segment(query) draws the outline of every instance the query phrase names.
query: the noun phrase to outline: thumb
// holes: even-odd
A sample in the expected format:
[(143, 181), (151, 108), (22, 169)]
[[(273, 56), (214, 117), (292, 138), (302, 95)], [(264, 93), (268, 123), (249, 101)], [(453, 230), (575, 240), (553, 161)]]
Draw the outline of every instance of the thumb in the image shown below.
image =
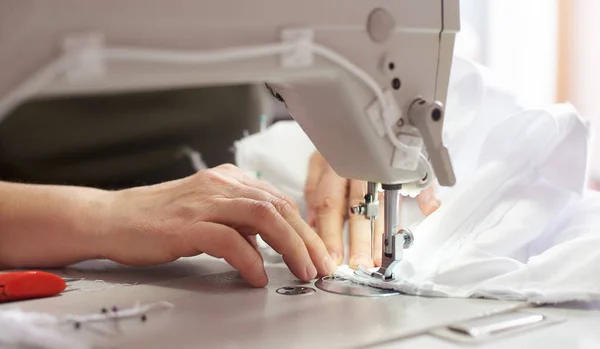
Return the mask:
[(418, 204), (421, 211), (424, 215), (428, 216), (434, 212), (439, 208), (441, 204), (440, 200), (436, 197), (435, 192), (435, 186), (430, 186), (430, 187), (421, 192), (417, 197)]

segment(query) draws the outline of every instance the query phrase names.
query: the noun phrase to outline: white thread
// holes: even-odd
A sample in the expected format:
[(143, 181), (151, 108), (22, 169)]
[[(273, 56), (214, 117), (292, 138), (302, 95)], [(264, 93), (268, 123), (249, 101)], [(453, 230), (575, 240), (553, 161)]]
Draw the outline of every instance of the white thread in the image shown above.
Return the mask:
[(192, 148), (188, 146), (186, 146), (182, 148), (182, 152), (187, 156), (191, 163), (195, 171), (199, 171), (207, 169), (208, 167), (205, 163), (202, 158), (201, 153)]
[(75, 285), (70, 285), (64, 292), (79, 291), (83, 292), (87, 292), (104, 291), (104, 290), (127, 286), (134, 286), (138, 284), (137, 282), (132, 284), (128, 283), (112, 283), (110, 284), (103, 280), (87, 280), (83, 279), (80, 281), (95, 283), (102, 283), (102, 286), (95, 288), (87, 288), (83, 286)]
[(233, 61), (265, 57), (282, 54), (295, 49), (295, 44), (274, 43), (276, 44), (271, 44), (241, 47), (210, 51), (193, 51), (135, 48), (122, 47), (108, 48), (104, 50), (104, 54), (105, 58), (113, 60), (127, 60), (151, 62), (181, 64), (192, 64), (192, 65), (209, 63)]

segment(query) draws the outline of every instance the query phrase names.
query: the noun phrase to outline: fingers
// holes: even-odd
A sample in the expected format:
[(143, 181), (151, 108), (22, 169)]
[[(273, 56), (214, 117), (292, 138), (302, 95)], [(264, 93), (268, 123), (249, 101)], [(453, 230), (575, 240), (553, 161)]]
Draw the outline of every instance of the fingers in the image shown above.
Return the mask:
[(310, 158), (307, 179), (305, 185), (305, 198), (307, 206), (307, 221), (309, 225), (314, 227), (316, 224), (316, 218), (315, 195), (317, 193), (318, 185), (324, 171), (326, 164), (320, 153), (315, 151)]
[(239, 271), (242, 277), (251, 285), (255, 287), (264, 287), (268, 281), (264, 268), (263, 260), (258, 251), (241, 235), (235, 230), (229, 227), (223, 225), (207, 222), (200, 222), (195, 224), (186, 232), (185, 237), (189, 244), (197, 249), (217, 258), (223, 258), (226, 262)]
[[(324, 243), (315, 231), (304, 221), (300, 215), (295, 212), (286, 211), (284, 206), (282, 210), (281, 205), (275, 205), (282, 216), (300, 237), (307, 249), (311, 259), (316, 267), (319, 275), (330, 275), (335, 272), (336, 266), (332, 260)], [(288, 262), (284, 255), (284, 261)]]
[[(335, 270), (335, 265), (329, 256), (328, 252), (323, 242), (315, 231), (309, 227), (296, 211), (292, 212), (283, 200), (276, 201), (266, 193), (260, 191), (254, 188), (247, 188), (245, 195), (250, 198), (271, 203), (280, 215), (296, 234), (300, 237), (306, 248), (314, 265), (317, 269), (318, 274), (323, 275), (331, 275)], [(271, 245), (270, 240), (282, 238), (279, 236), (268, 236), (269, 233), (259, 229), (261, 235), (269, 245), (275, 248), (275, 246)], [(287, 261), (285, 254), (284, 261)]]
[(325, 171), (318, 185), (317, 191), (314, 194), (314, 203), (317, 229), (319, 235), (323, 241), (334, 263), (338, 265), (342, 263), (344, 255), (343, 232), (344, 217), (348, 210), (347, 201), (348, 180), (338, 176), (329, 166)]
[[(298, 214), (285, 201), (281, 200), (275, 205), (266, 201), (259, 201), (247, 198), (221, 199), (217, 206), (212, 213), (210, 220), (223, 224), (238, 226), (250, 227), (255, 231), (259, 231), (264, 240), (279, 253), (283, 255), (284, 260), (290, 269), (299, 279), (307, 281), (315, 278), (318, 272), (308, 252), (307, 247), (302, 239), (293, 228), (283, 217)], [(283, 214), (278, 211), (283, 210)], [(321, 264), (325, 260), (321, 259)], [(308, 230), (312, 231), (307, 225)]]
[[(359, 214), (350, 214), (349, 219), (349, 232), (350, 252), (349, 266), (356, 269), (360, 265), (368, 268), (373, 267), (373, 260), (371, 256), (371, 227), (370, 220)], [(364, 196), (366, 193), (366, 182), (354, 180), (350, 180), (349, 191), (349, 207), (358, 205), (364, 201)]]
[[(222, 213), (220, 222), (237, 227), (252, 228), (254, 232), (258, 231), (265, 241), (279, 253), (283, 255), (286, 262), (294, 274), (305, 281), (314, 278), (317, 274), (328, 275), (334, 272), (335, 266), (329, 257), (325, 246), (319, 237), (306, 223), (299, 214), (295, 203), (268, 184), (253, 179), (244, 175), (236, 168), (230, 165), (220, 166), (221, 171), (227, 172), (242, 184), (228, 187), (226, 196), (232, 201), (238, 201), (238, 205), (245, 205), (238, 210), (234, 209)], [(237, 198), (250, 200), (243, 201)]]
[[(302, 218), (298, 213), (298, 209), (295, 203), (269, 184), (254, 179), (247, 176), (243, 181), (248, 187), (245, 193), (245, 197), (272, 203), (279, 213), (286, 221), (303, 241), (314, 265), (317, 269), (318, 274), (323, 275), (327, 275), (332, 274), (335, 270), (335, 265), (329, 256), (328, 252), (323, 242), (319, 237)], [(321, 163), (320, 166), (325, 163), (323, 158), (317, 152), (318, 156), (314, 157), (316, 161)], [(289, 212), (288, 206), (280, 202), (283, 198), (296, 212)], [(273, 195), (277, 200), (275, 200), (267, 194)], [(287, 258), (284, 254), (284, 260), (287, 264)], [(263, 231), (261, 231), (261, 236), (265, 237)], [(269, 243), (267, 235), (265, 241)], [(311, 183), (314, 180), (310, 179)]]
[(423, 214), (427, 216), (431, 214), (437, 210), (440, 206), (440, 202), (435, 195), (435, 188), (433, 185), (421, 192), (417, 197), (417, 201), (420, 209)]

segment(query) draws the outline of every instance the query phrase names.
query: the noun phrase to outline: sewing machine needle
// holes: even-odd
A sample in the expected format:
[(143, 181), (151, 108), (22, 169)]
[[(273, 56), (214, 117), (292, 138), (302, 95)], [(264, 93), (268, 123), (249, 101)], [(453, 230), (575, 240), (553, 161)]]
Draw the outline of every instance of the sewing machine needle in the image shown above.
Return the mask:
[(374, 260), (373, 251), (374, 238), (375, 222), (375, 218), (373, 217), (370, 218), (371, 232), (371, 260)]

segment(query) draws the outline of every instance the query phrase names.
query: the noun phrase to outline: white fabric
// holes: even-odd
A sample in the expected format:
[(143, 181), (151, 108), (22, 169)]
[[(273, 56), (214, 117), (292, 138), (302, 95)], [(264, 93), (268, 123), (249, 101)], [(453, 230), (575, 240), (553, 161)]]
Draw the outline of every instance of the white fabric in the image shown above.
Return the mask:
[[(592, 192), (584, 193), (587, 165), (588, 125), (570, 105), (555, 105), (541, 110), (522, 110), (515, 96), (498, 84), (485, 69), (461, 59), (455, 59), (452, 70), (445, 125), (444, 141), (448, 148), (459, 180), (454, 188), (442, 188), (438, 193), (443, 202), (440, 209), (422, 221), (417, 219), (411, 227), (416, 236), (414, 246), (405, 252), (405, 258), (396, 271), (401, 281), (376, 285), (416, 295), (460, 297), (479, 297), (526, 300), (540, 303), (600, 299), (600, 195)], [(359, 280), (348, 267), (341, 267), (337, 274), (362, 282), (377, 283), (369, 279)], [(281, 156), (280, 168), (305, 160)], [(293, 176), (302, 185), (307, 172), (294, 172)], [(269, 149), (279, 149), (273, 133)], [(278, 139), (283, 144), (292, 140), (287, 137)]]
[[(44, 313), (26, 312), (17, 308), (4, 310), (0, 310), (0, 348), (4, 349), (13, 348), (58, 349), (85, 349), (95, 347), (90, 340), (86, 340), (78, 335), (88, 326), (102, 324), (109, 325), (110, 329), (106, 329), (102, 327), (89, 327), (107, 336), (116, 330), (120, 331), (119, 327), (115, 327), (115, 321), (125, 321), (129, 319), (136, 319), (140, 316), (159, 311), (165, 311), (173, 308), (173, 304), (165, 301), (146, 304), (136, 304), (132, 307), (119, 309), (116, 313), (94, 313), (75, 315), (66, 314), (60, 318), (50, 314)], [(81, 331), (74, 328), (75, 322), (79, 324)]]
[[(66, 331), (59, 327), (59, 319), (49, 314), (25, 312), (18, 309), (0, 310), (0, 348), (26, 348), (49, 349), (82, 349), (91, 348), (92, 346), (72, 336), (68, 336)], [(71, 332), (75, 330), (70, 327)]]

